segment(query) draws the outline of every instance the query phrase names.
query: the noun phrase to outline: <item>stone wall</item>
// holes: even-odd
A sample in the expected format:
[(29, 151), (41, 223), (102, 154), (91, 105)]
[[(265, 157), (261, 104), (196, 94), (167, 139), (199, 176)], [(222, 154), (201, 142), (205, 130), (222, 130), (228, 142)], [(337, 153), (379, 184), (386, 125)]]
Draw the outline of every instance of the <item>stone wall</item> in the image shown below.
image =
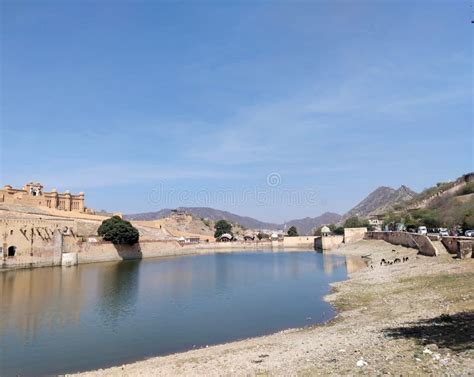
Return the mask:
[(348, 244), (363, 240), (365, 235), (367, 232), (367, 228), (365, 227), (361, 227), (359, 228), (344, 228), (344, 243)]
[(193, 250), (190, 248), (185, 248), (175, 241), (142, 241), (133, 245), (115, 245), (110, 242), (103, 241), (95, 242), (84, 242), (79, 245), (78, 259), (78, 263), (89, 263), (109, 261), (115, 261), (135, 259), (181, 255), (192, 254)]
[(334, 249), (340, 246), (344, 241), (344, 236), (340, 235), (331, 235), (333, 236), (316, 237), (314, 242), (315, 246), (315, 249), (319, 251), (330, 250)]
[(457, 237), (442, 237), (441, 241), (442, 243), (445, 247), (447, 251), (451, 254), (457, 254), (458, 245), (457, 244)]
[(413, 233), (403, 232), (368, 232), (366, 235), (366, 239), (372, 239), (383, 240), (392, 244), (397, 245), (414, 248), (418, 249), (420, 254), (428, 256), (436, 256), (440, 253), (438, 251), (431, 241), (427, 236)]
[(285, 236), (283, 240), (283, 247), (305, 247), (309, 248), (314, 249), (315, 236), (307, 236), (289, 237)]
[(457, 252), (457, 257), (461, 259), (470, 258), (474, 258), (474, 244), (473, 240), (457, 240), (458, 249)]
[(0, 233), (1, 237), (0, 248), (0, 266), (7, 268), (14, 267), (46, 266), (51, 265), (56, 265), (61, 263), (61, 252), (64, 239), (74, 239), (76, 231), (74, 220), (64, 219), (47, 219), (7, 218), (5, 219), (0, 219)]

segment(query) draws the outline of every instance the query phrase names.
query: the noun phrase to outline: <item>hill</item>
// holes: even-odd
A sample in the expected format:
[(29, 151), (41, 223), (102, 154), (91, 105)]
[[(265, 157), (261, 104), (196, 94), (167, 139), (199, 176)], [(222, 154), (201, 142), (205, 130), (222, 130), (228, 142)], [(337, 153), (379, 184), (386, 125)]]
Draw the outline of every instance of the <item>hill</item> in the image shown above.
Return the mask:
[(375, 190), (343, 216), (342, 221), (352, 216), (365, 217), (372, 215), (385, 213), (397, 205), (408, 201), (414, 198), (418, 194), (406, 186), (402, 185), (397, 190), (390, 187), (382, 186)]
[[(273, 230), (282, 229), (282, 225), (271, 223), (263, 222), (253, 218), (239, 215), (226, 211), (219, 210), (207, 207), (179, 207), (178, 210), (188, 213), (196, 217), (215, 221), (223, 219), (232, 223), (236, 223), (248, 229), (271, 229)], [(126, 215), (125, 217), (130, 220), (154, 220), (163, 218), (168, 216), (172, 213), (172, 209), (162, 209), (161, 211)]]
[[(335, 223), (340, 220), (341, 216), (335, 213), (327, 212), (317, 217), (312, 218), (310, 217), (292, 220), (282, 224), (263, 222), (253, 218), (239, 215), (226, 211), (219, 210), (207, 207), (179, 207), (178, 210), (188, 213), (196, 217), (215, 221), (223, 219), (235, 224), (238, 224), (247, 229), (259, 229), (278, 230), (287, 229), (292, 226), (296, 226), (299, 233), (303, 235), (310, 234), (314, 228), (318, 227), (325, 224)], [(156, 220), (171, 216), (172, 209), (163, 209), (155, 212), (132, 214), (124, 216), (129, 220)]]
[(387, 214), (392, 221), (397, 222), (403, 220), (404, 224), (423, 225), (433, 228), (440, 227), (446, 227), (451, 228), (457, 226), (461, 226), (464, 230), (474, 228), (474, 174), (470, 173), (464, 175), (453, 181), (447, 182), (441, 182), (432, 187), (426, 189), (421, 193), (408, 201), (396, 206), (395, 211)]
[(341, 217), (338, 213), (326, 212), (319, 216), (314, 218), (308, 217), (305, 218), (292, 220), (282, 225), (284, 229), (288, 229), (292, 226), (295, 226), (301, 235), (311, 235), (314, 229), (322, 225), (330, 224), (334, 224), (340, 221)]

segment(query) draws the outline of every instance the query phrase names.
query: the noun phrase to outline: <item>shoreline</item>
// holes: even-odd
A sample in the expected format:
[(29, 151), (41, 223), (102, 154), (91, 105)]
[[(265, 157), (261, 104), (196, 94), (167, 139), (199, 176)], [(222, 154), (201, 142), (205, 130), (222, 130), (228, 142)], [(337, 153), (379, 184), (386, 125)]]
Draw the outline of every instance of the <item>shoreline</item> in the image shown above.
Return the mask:
[[(272, 334), (186, 351), (165, 356), (156, 356), (124, 365), (72, 374), (78, 376), (190, 375), (220, 376), (225, 375), (349, 375), (360, 372), (371, 374), (379, 373), (428, 375), (433, 374), (471, 375), (474, 365), (472, 324), (474, 309), (474, 293), (469, 288), (474, 283), (474, 260), (454, 260), (451, 256), (427, 257), (417, 255), (417, 250), (393, 245), (380, 241), (361, 241), (327, 253), (328, 255), (361, 256), (371, 253), (375, 268), (367, 268), (348, 274), (348, 279), (331, 284), (331, 292), (323, 298), (336, 309), (336, 316), (327, 322), (306, 327), (289, 329)], [(377, 263), (383, 258), (392, 258), (396, 256), (409, 256), (409, 262), (390, 266), (381, 266)], [(356, 366), (362, 357), (362, 367)], [(442, 331), (446, 325), (448, 331)]]

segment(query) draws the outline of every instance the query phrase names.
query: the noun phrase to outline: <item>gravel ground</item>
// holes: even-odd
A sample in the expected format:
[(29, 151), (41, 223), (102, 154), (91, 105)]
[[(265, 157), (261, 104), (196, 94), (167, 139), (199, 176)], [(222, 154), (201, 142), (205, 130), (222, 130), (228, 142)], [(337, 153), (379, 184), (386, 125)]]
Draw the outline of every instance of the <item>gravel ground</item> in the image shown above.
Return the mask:
[[(363, 257), (369, 266), (351, 274), (350, 279), (333, 285), (335, 291), (325, 298), (339, 309), (339, 313), (335, 319), (325, 324), (308, 328), (287, 330), (271, 335), (161, 357), (157, 357), (126, 365), (77, 374), (83, 376), (171, 376), (178, 375), (195, 376), (244, 376), (383, 375), (431, 375), (474, 376), (474, 289), (474, 259), (458, 260), (447, 254), (432, 258), (417, 255), (416, 250), (392, 245), (381, 241), (362, 241), (339, 249), (335, 253)], [(381, 258), (392, 260), (408, 256), (408, 261), (391, 265), (380, 266)]]

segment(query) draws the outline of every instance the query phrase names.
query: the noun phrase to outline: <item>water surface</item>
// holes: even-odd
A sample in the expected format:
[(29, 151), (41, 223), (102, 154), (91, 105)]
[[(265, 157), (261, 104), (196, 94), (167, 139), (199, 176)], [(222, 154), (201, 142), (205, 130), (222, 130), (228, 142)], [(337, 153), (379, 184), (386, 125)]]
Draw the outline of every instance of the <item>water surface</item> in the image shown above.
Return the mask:
[(335, 256), (327, 256), (313, 252), (240, 252), (113, 263), (91, 264), (68, 268), (45, 268), (0, 272), (0, 376), (29, 375), (36, 376), (87, 370), (122, 364), (144, 358), (275, 332), (283, 329), (308, 325), (328, 320), (335, 314), (332, 307), (321, 299), (329, 290), (328, 283), (347, 278), (346, 258)]

